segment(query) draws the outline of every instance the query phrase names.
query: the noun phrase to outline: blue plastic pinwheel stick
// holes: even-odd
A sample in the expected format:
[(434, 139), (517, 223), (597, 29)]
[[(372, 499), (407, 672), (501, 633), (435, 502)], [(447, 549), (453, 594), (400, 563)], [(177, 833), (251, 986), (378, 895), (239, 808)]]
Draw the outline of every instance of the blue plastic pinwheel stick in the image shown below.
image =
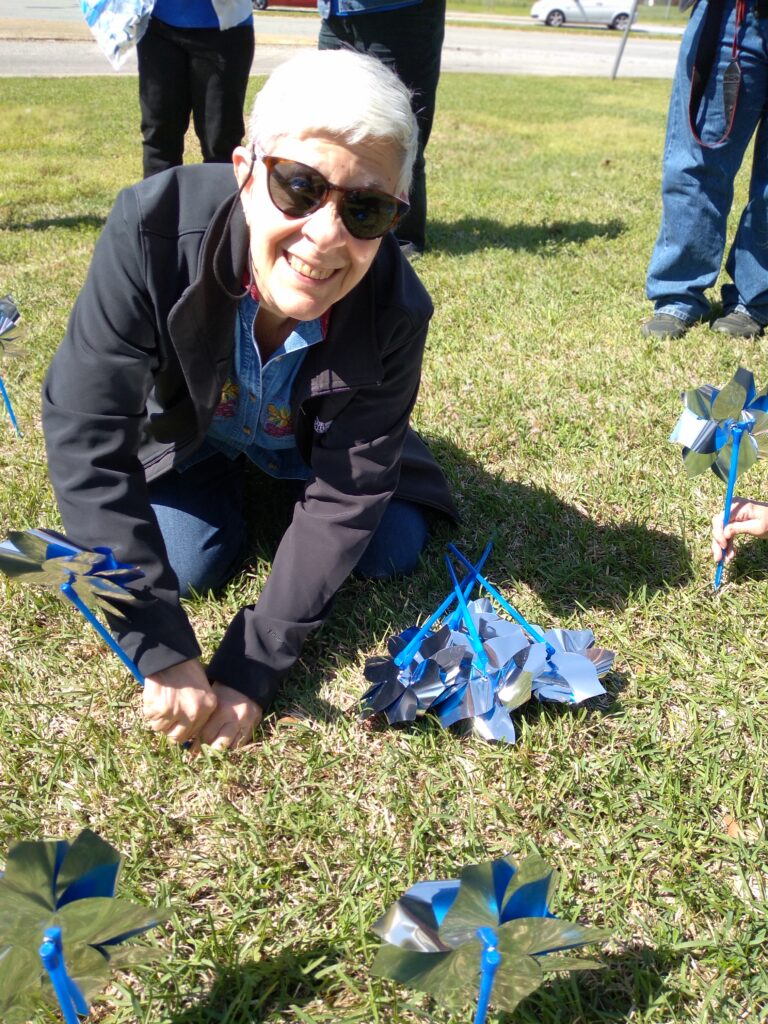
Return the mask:
[[(480, 584), (515, 621), (525, 629), (533, 639), (537, 642), (546, 644), (547, 656), (549, 658), (556, 653), (555, 648), (544, 640), (543, 636), (533, 627), (527, 621), (503, 596), (500, 592), (493, 587), (485, 577), (478, 572), (477, 579)], [(471, 562), (452, 544), (447, 545), (451, 551), (465, 567), (471, 567)]]
[(484, 649), (482, 641), (476, 626), (470, 614), (462, 588), (459, 584), (452, 564), (447, 554), (445, 560), (464, 623), (466, 625), (470, 641), (481, 668), (485, 672), (488, 665), (488, 658)]
[[(735, 423), (732, 428), (732, 451), (724, 507), (723, 526), (727, 525), (729, 521), (735, 483), (738, 473), (739, 450), (743, 434), (748, 428), (747, 423)], [(717, 564), (713, 589), (717, 590), (721, 584), (722, 576), (725, 564), (725, 548), (721, 558)]]
[(70, 581), (60, 584), (60, 589), (62, 593), (83, 615), (100, 636), (108, 645), (112, 651), (116, 654), (143, 688), (145, 684), (145, 678), (137, 666), (99, 621), (77, 594), (72, 586), (74, 575)]
[[(465, 578), (462, 585), (465, 599), (468, 599), (471, 592), (477, 581), (477, 575), (482, 569), (493, 547), (493, 540), (489, 540), (486, 545), (478, 562), (474, 565), (472, 570)], [(456, 609), (446, 621), (451, 629), (458, 629), (462, 619), (462, 611), (459, 605)]]
[(493, 929), (489, 927), (480, 927), (476, 934), (483, 944), (483, 949), (481, 957), (481, 976), (477, 1010), (473, 1024), (485, 1024), (496, 974), (502, 959), (497, 947), (498, 939)]
[[(402, 668), (410, 662), (418, 650), (422, 642), (432, 628), (443, 616), (456, 600), (456, 592), (452, 591), (437, 609), (419, 629), (403, 650), (393, 658), (394, 663), (398, 668)], [(478, 577), (478, 573), (489, 555), (492, 545), (489, 541), (476, 567), (464, 560), (470, 571), (462, 582), (462, 586), (466, 597), (470, 593)]]
[(39, 949), (39, 956), (49, 977), (66, 1024), (79, 1024), (79, 1014), (88, 1016), (88, 1006), (79, 989), (67, 973), (63, 952), (61, 927), (54, 926), (45, 931), (44, 940)]
[(21, 432), (18, 423), (11, 401), (4, 383), (2, 377), (0, 377), (0, 396), (2, 399), (14, 430), (17, 436), (21, 436)]

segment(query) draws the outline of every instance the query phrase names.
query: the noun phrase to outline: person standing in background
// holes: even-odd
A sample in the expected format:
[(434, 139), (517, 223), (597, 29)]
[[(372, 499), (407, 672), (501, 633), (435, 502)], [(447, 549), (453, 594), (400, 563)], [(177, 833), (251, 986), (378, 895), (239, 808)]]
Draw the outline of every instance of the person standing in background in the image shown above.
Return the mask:
[(718, 279), (726, 240), (727, 224), (734, 197), (734, 182), (753, 136), (755, 140), (748, 203), (742, 212), (725, 267), (731, 282), (722, 286), (722, 310), (711, 324), (711, 330), (737, 339), (761, 336), (768, 321), (768, 96), (768, 6), (764, 0), (698, 0), (682, 40), (670, 101), (663, 161), (661, 226), (647, 272), (646, 296), (654, 303), (654, 315), (640, 328), (645, 336), (676, 339), (712, 315), (707, 292)]
[(445, 23), (446, 0), (318, 0), (318, 8), (323, 20), (319, 35), (319, 49), (351, 48), (374, 56), (392, 68), (412, 93), (412, 105), (419, 126), (419, 143), (410, 195), (410, 211), (397, 226), (395, 234), (405, 255), (412, 258), (421, 254), (426, 246), (427, 197), (424, 152), (430, 136), (434, 115)]
[(156, 0), (146, 33), (138, 43), (139, 91), (143, 148), (143, 174), (145, 178), (183, 163), (184, 139), (191, 113), (205, 163), (228, 163), (244, 135), (243, 107), (254, 50), (254, 38), (251, 0)]

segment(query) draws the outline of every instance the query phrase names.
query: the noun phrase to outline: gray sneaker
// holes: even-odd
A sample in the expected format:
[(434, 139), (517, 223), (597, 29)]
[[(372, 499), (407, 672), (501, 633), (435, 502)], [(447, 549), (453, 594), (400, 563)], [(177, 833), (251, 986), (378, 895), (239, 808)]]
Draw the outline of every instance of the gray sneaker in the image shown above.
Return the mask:
[(659, 312), (641, 325), (641, 333), (647, 337), (652, 337), (660, 339), (669, 338), (675, 339), (680, 338), (688, 331), (691, 325), (682, 319), (672, 314)]
[(716, 332), (727, 334), (735, 338), (754, 338), (763, 334), (763, 326), (753, 319), (747, 312), (740, 310), (735, 310), (711, 323), (711, 329)]

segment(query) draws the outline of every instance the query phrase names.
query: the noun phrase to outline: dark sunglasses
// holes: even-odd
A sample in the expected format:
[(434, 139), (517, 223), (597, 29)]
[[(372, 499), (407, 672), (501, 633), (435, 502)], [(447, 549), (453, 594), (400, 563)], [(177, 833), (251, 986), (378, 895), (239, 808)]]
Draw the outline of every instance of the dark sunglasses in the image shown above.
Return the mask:
[(303, 218), (315, 212), (325, 204), (330, 193), (335, 191), (343, 194), (339, 209), (342, 222), (349, 233), (356, 239), (371, 240), (379, 238), (395, 226), (409, 208), (409, 203), (390, 195), (373, 189), (344, 187), (332, 184), (316, 169), (293, 160), (263, 155), (255, 151), (253, 157), (261, 159), (267, 170), (268, 195), (276, 208), (289, 218)]

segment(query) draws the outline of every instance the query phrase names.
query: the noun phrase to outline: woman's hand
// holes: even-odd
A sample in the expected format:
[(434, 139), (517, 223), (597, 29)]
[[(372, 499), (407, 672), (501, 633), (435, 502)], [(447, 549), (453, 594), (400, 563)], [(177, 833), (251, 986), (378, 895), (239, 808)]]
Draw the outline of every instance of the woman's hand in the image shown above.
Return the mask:
[(261, 721), (263, 712), (260, 706), (240, 692), (220, 683), (213, 683), (213, 691), (218, 702), (216, 708), (196, 737), (192, 748), (193, 752), (199, 752), (201, 745), (210, 745), (213, 750), (220, 750), (239, 747), (251, 742), (254, 730)]
[(719, 562), (723, 556), (723, 549), (725, 549), (725, 562), (730, 561), (734, 556), (733, 538), (738, 534), (744, 534), (760, 537), (768, 535), (768, 503), (737, 497), (733, 499), (729, 523), (723, 527), (723, 513), (712, 517), (712, 554), (715, 562)]
[(172, 742), (181, 744), (198, 735), (217, 708), (217, 699), (200, 662), (196, 659), (190, 659), (156, 673), (151, 677), (146, 677), (143, 695), (144, 718), (150, 729), (165, 734)]

